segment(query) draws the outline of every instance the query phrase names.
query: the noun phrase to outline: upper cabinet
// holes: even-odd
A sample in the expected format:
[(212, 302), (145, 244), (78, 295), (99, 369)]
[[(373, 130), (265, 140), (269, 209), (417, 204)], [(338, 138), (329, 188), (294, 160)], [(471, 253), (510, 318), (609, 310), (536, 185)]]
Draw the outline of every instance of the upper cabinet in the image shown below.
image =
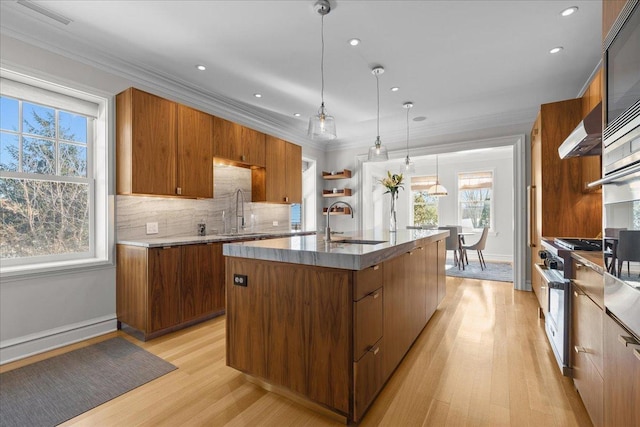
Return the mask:
[(301, 203), (302, 199), (302, 150), (300, 146), (288, 142), (268, 135), (265, 140), (268, 147), (266, 158), (266, 169), (252, 169), (252, 200), (274, 203)]
[(214, 134), (213, 139), (214, 157), (225, 159), (233, 162), (247, 165), (264, 167), (266, 165), (265, 160), (265, 134), (259, 132), (229, 121), (214, 116)]
[(602, 39), (604, 40), (608, 34), (623, 8), (624, 8), (628, 0), (603, 0), (602, 5), (602, 32), (603, 30)]
[(191, 197), (213, 198), (213, 146), (212, 142), (213, 130), (213, 117), (200, 111), (178, 104), (178, 135), (177, 139), (178, 183), (181, 195)]
[(117, 130), (116, 135), (116, 156), (117, 194), (130, 194), (213, 198), (212, 130), (213, 122), (211, 116), (193, 109), (130, 87), (116, 97)]

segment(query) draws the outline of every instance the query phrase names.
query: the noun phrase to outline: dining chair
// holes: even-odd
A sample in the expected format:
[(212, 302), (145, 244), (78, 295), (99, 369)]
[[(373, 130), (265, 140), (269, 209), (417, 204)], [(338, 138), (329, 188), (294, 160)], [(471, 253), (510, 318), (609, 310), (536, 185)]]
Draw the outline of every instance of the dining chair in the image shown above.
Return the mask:
[(616, 255), (617, 259), (617, 276), (620, 277), (622, 270), (623, 263), (626, 261), (627, 265), (628, 274), (630, 274), (630, 262), (640, 262), (640, 230), (620, 230), (618, 239)]
[(604, 256), (605, 266), (608, 272), (614, 275), (616, 271), (617, 249), (617, 245), (619, 236), (619, 232), (623, 230), (627, 230), (627, 228), (605, 228), (604, 233), (603, 242)]
[(462, 262), (462, 255), (459, 238), (458, 234), (462, 231), (460, 226), (439, 226), (438, 229), (441, 230), (449, 230), (449, 235), (446, 239), (445, 243), (447, 251), (452, 249), (454, 258), (454, 263), (460, 270), (461, 266), (464, 270), (464, 266)]
[[(474, 244), (468, 245), (463, 245), (461, 248), (462, 254), (465, 258), (467, 257), (466, 252), (468, 250), (476, 250), (478, 254), (479, 262), (482, 270), (486, 269), (486, 263), (483, 256), (482, 252), (485, 248), (487, 238), (489, 229), (489, 227), (484, 227), (481, 236), (478, 241)], [(468, 259), (466, 261), (468, 264)]]

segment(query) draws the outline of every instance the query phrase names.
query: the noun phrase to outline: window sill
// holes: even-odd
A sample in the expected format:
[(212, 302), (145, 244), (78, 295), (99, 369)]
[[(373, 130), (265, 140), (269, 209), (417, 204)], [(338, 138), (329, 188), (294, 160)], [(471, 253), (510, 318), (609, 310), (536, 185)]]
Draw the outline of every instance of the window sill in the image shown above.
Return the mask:
[(54, 262), (26, 265), (6, 267), (0, 268), (0, 277), (3, 283), (10, 281), (21, 280), (43, 276), (60, 275), (113, 267), (115, 265), (113, 261), (107, 259), (91, 258), (79, 260)]

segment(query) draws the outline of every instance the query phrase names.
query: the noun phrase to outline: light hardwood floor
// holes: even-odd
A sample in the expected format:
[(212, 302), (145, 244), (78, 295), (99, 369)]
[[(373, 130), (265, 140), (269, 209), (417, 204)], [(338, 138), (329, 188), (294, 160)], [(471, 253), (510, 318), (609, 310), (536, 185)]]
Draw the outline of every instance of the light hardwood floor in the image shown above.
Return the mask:
[[(462, 425), (495, 426), (591, 426), (584, 407), (569, 378), (561, 376), (545, 336), (543, 322), (536, 317), (536, 298), (532, 293), (513, 291), (511, 283), (448, 278), (446, 298), (374, 403), (362, 422), (361, 426), (455, 426)], [(340, 425), (287, 399), (266, 391), (248, 382), (241, 373), (225, 366), (225, 318), (221, 317), (182, 331), (143, 343), (120, 332), (101, 337), (122, 336), (177, 366), (177, 370), (106, 403), (63, 424), (69, 426), (327, 426)], [(84, 345), (80, 344), (3, 366), (0, 371), (6, 371)]]

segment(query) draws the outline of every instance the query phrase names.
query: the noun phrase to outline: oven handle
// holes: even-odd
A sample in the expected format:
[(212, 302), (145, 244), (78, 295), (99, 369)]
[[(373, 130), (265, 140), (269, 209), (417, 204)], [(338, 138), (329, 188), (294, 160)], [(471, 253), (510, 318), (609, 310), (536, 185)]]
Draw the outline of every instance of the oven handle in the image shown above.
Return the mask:
[(623, 178), (636, 173), (640, 173), (640, 163), (617, 172), (611, 174), (601, 179), (587, 184), (587, 188), (592, 188), (617, 181)]
[(548, 284), (549, 289), (565, 290), (566, 288), (566, 284), (562, 282), (550, 281)]

